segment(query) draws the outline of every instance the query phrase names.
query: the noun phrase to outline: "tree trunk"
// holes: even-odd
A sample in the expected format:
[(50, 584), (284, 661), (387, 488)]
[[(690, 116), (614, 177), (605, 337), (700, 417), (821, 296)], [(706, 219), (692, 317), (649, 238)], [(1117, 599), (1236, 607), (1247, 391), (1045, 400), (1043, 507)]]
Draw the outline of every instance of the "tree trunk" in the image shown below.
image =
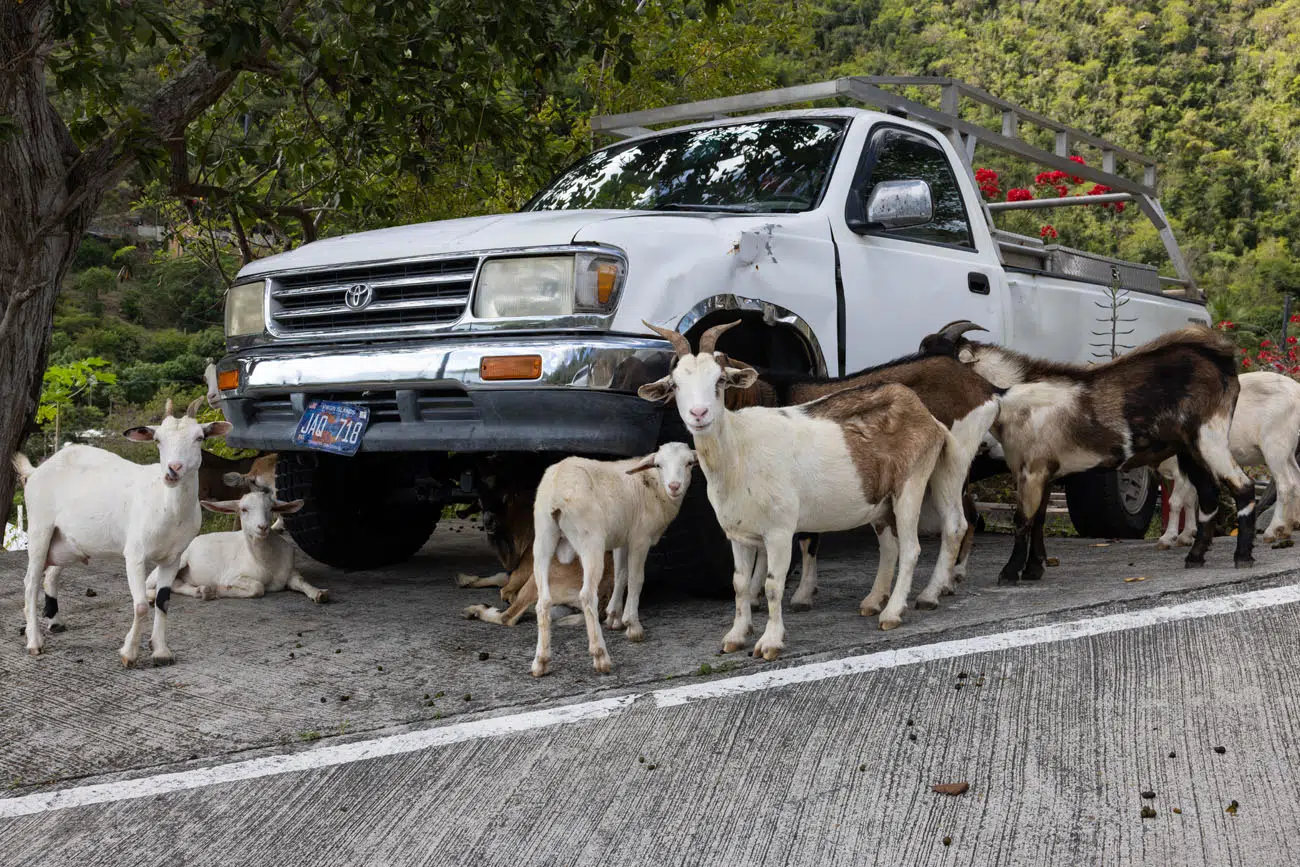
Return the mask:
[(37, 35), (49, 9), (38, 2), (29, 13), (19, 4), (5, 4), (0, 14), (0, 55), (15, 61), (0, 78), (0, 114), (10, 127), (0, 133), (0, 242), (0, 513), (9, 514), (15, 478), (8, 458), (22, 443), (33, 422), (51, 334), (53, 309), (58, 289), (101, 196), (88, 195), (73, 203), (68, 173), (79, 153), (45, 93), (45, 63)]

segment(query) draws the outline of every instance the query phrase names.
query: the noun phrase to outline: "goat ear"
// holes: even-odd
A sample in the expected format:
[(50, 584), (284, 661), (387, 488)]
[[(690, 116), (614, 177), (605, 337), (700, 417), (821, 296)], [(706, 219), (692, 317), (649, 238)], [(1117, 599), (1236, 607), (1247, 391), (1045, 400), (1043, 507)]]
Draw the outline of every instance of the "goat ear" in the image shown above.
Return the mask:
[(973, 363), (975, 359), (974, 352), (968, 347), (962, 347), (957, 353), (957, 358), (960, 362), (968, 364)]
[(653, 468), (655, 464), (655, 453), (651, 453), (640, 460), (638, 464), (628, 469), (625, 474), (631, 475), (642, 472)]
[(724, 379), (726, 387), (742, 389), (752, 386), (758, 377), (757, 371), (749, 367), (738, 368), (726, 367), (724, 370)]
[(675, 387), (671, 375), (641, 386), (638, 390), (638, 395), (644, 399), (652, 401), (663, 401), (668, 399), (673, 393)]
[(228, 472), (221, 477), (224, 484), (230, 487), (242, 488), (248, 486), (248, 480), (242, 475), (236, 472)]
[(292, 501), (284, 502), (277, 501), (272, 507), (272, 511), (276, 513), (295, 513), (303, 507), (305, 501), (302, 499), (297, 499)]
[(218, 513), (229, 514), (234, 514), (238, 513), (240, 500), (219, 501), (201, 500), (200, 505), (207, 510)]
[(123, 434), (126, 438), (136, 442), (149, 442), (155, 440), (155, 428), (147, 426), (142, 426), (126, 430)]
[(212, 437), (223, 437), (232, 429), (232, 425), (228, 422), (224, 421), (217, 421), (201, 425), (205, 438)]

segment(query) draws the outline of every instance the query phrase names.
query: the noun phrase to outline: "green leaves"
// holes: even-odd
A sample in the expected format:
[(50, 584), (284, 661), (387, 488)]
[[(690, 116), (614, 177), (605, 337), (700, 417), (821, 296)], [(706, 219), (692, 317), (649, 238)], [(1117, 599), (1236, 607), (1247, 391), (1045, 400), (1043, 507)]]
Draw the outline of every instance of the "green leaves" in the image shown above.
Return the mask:
[(88, 403), (96, 386), (116, 384), (117, 377), (109, 368), (109, 362), (103, 358), (92, 357), (62, 365), (52, 365), (45, 371), (39, 405), (36, 417), (37, 424), (53, 421), (59, 413), (75, 405), (78, 401)]

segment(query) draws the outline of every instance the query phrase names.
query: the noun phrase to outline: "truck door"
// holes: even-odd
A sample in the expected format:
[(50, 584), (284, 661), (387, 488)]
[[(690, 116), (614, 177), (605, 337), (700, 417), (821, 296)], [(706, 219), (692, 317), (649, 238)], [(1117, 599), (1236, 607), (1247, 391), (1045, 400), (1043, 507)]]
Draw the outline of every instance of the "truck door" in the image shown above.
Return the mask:
[[(996, 250), (977, 249), (970, 202), (966, 202), (954, 165), (937, 138), (918, 130), (885, 123), (875, 127), (866, 141), (844, 208), (831, 210), (832, 231), (840, 261), (844, 317), (843, 325), (845, 373), (916, 351), (921, 338), (953, 320), (968, 319), (990, 330), (978, 338), (995, 342), (1001, 338), (1002, 274)], [(920, 179), (929, 185), (934, 217), (927, 223), (892, 229), (864, 225), (866, 204), (876, 183)], [(991, 245), (987, 232), (980, 232), (984, 244)], [(858, 231), (848, 228), (853, 221)]]

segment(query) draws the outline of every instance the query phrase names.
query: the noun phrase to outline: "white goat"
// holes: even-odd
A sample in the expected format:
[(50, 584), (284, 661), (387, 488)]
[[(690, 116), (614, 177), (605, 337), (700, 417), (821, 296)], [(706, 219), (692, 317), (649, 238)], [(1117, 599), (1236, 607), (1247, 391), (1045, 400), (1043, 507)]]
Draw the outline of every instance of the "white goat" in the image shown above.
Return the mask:
[[(753, 654), (773, 661), (784, 647), (782, 602), (794, 535), (800, 532), (832, 532), (872, 524), (882, 539), (881, 566), (874, 586), (860, 608), (864, 615), (879, 613), (882, 630), (899, 626), (920, 549), (917, 535), (922, 504), (928, 487), (942, 523), (943, 546), (927, 598), (938, 598), (938, 583), (950, 578), (966, 527), (960, 495), (973, 455), (999, 412), (996, 397), (954, 424), (952, 433), (930, 414), (914, 391), (897, 383), (857, 386), (790, 408), (751, 407), (733, 412), (726, 409), (723, 396), (726, 388), (749, 388), (758, 374), (751, 368), (732, 368), (725, 354), (712, 352), (719, 335), (739, 321), (706, 330), (695, 355), (682, 334), (646, 324), (674, 344), (678, 356), (670, 375), (640, 388), (639, 395), (650, 400), (665, 400), (675, 394), (678, 411), (694, 438), (698, 457), (708, 483), (708, 497), (733, 547), (736, 609), (734, 625), (724, 638), (724, 652), (740, 650), (751, 628), (751, 582), (764, 572), (769, 619)], [(889, 592), (895, 557), (899, 563), (897, 581)]]
[[(193, 540), (182, 555), (173, 591), (205, 600), (217, 598), (248, 598), (288, 589), (300, 592), (316, 603), (328, 602), (328, 591), (309, 584), (294, 567), (294, 549), (290, 541), (272, 527), (277, 515), (296, 512), (304, 505), (301, 499), (286, 503), (275, 500), (274, 493), (253, 483), (253, 489), (239, 500), (221, 501), (201, 501), (202, 507), (214, 512), (239, 515), (241, 530), (200, 535)], [(157, 571), (149, 579), (150, 590), (157, 579)]]
[(221, 398), (220, 391), (218, 387), (218, 375), (215, 363), (210, 358), (205, 368), (204, 375), (207, 391), (205, 398), (207, 403), (210, 408), (221, 410)]
[[(1276, 485), (1278, 496), (1272, 519), (1263, 536), (1266, 543), (1288, 538), (1300, 519), (1300, 466), (1296, 461), (1297, 445), (1300, 441), (1300, 383), (1284, 375), (1266, 371), (1239, 374), (1240, 392), (1230, 423), (1228, 443), (1233, 458), (1241, 465), (1267, 465)], [(1174, 483), (1170, 499), (1169, 524), (1156, 546), (1161, 549), (1192, 544), (1195, 536), (1197, 495), (1193, 484), (1178, 468), (1176, 458), (1171, 458), (1159, 465), (1160, 474)], [(1183, 519), (1183, 531), (1178, 531), (1180, 515)]]
[(534, 677), (546, 675), (550, 659), (552, 593), (549, 576), (553, 557), (570, 564), (576, 554), (583, 566), (583, 582), (579, 597), (588, 633), (589, 649), (596, 671), (608, 674), (612, 665), (601, 630), (597, 608), (598, 585), (604, 571), (606, 551), (614, 551), (615, 585), (607, 610), (610, 628), (626, 625), (628, 639), (640, 642), (645, 634), (639, 619), (639, 603), (647, 555), (677, 514), (690, 483), (692, 467), (696, 464), (695, 453), (683, 443), (666, 443), (649, 456), (617, 461), (599, 461), (572, 456), (546, 469), (538, 488), (534, 506), (533, 576), (537, 587), (538, 642), (531, 670)]
[(58, 576), (62, 567), (97, 556), (124, 557), (134, 608), (133, 621), (119, 654), (124, 665), (135, 663), (140, 645), (140, 634), (149, 606), (146, 595), (146, 581), (151, 564), (157, 567), (158, 587), (151, 643), (153, 663), (162, 666), (175, 661), (165, 639), (168, 601), (182, 553), (199, 531), (201, 516), (197, 492), (202, 440), (226, 434), (231, 426), (224, 421), (201, 424), (195, 418), (200, 401), (191, 404), (185, 417), (173, 419), (170, 399), (161, 425), (132, 428), (124, 433), (130, 440), (158, 443), (160, 464), (138, 465), (109, 452), (86, 446), (67, 446), (36, 468), (21, 454), (14, 455), (13, 464), (23, 482), (29, 513), (29, 560), (25, 583), (24, 608), (28, 653), (40, 654), (44, 642), (37, 618), (39, 583), (44, 571), (45, 615), (51, 621), (51, 631), (62, 631), (58, 615)]

